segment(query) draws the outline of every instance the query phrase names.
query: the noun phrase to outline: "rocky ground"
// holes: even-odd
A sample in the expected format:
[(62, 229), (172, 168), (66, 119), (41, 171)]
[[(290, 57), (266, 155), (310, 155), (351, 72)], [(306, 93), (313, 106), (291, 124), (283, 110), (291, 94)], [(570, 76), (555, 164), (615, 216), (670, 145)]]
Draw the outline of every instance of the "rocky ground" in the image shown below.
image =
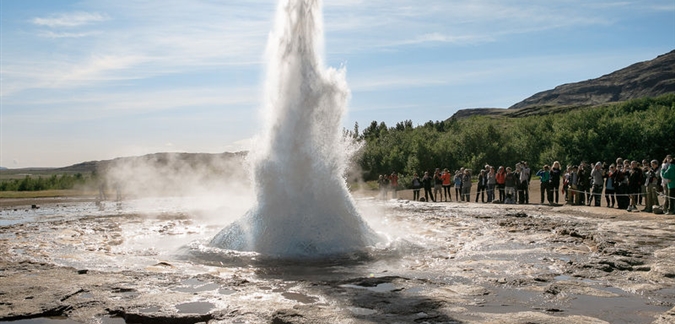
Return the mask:
[[(22, 320), (29, 323), (362, 323), (674, 323), (675, 319), (675, 217), (580, 206), (507, 205), (462, 203), (416, 203), (403, 200), (380, 201), (362, 198), (358, 204), (371, 225), (391, 237), (392, 244), (374, 249), (368, 254), (318, 262), (261, 260), (254, 255), (217, 252), (200, 245), (221, 227), (205, 223), (198, 212), (170, 210), (156, 213), (129, 213), (124, 206), (112, 204), (102, 206), (117, 212), (76, 218), (55, 218), (0, 226), (0, 321)], [(80, 206), (94, 202), (44, 202), (38, 202), (42, 213), (57, 212), (65, 203)], [(20, 202), (0, 209), (0, 219), (11, 218), (13, 213), (31, 211)]]

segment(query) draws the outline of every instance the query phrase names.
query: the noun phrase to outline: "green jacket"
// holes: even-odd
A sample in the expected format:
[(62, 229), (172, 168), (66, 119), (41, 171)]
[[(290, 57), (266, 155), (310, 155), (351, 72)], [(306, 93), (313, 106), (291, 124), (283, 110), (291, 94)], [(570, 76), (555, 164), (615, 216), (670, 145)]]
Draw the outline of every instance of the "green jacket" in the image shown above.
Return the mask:
[(675, 189), (675, 164), (671, 163), (667, 170), (661, 170), (661, 177), (665, 179), (669, 179), (670, 180), (667, 186), (670, 189)]

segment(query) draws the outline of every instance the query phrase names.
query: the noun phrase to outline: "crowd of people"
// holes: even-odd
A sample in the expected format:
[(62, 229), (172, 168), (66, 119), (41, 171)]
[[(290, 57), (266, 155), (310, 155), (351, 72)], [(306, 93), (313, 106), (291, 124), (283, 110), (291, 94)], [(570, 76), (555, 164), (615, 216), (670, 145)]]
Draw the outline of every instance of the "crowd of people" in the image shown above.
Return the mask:
[[(604, 191), (605, 207), (637, 211), (661, 213), (675, 215), (675, 167), (672, 163), (672, 158), (669, 154), (663, 161), (653, 160), (631, 161), (617, 158), (615, 162), (610, 164), (599, 162), (592, 164), (583, 161), (578, 165), (567, 165), (564, 170), (558, 161), (544, 166), (534, 174), (526, 162), (517, 163), (514, 168), (501, 166), (495, 167), (488, 164), (474, 177), (471, 170), (463, 168), (454, 172), (438, 168), (432, 173), (425, 171), (421, 178), (414, 172), (410, 185), (413, 191), (413, 201), (452, 201), (452, 188), (454, 187), (456, 201), (471, 202), (472, 187), (475, 183), (475, 203), (480, 199), (482, 203), (530, 204), (530, 187), (533, 174), (539, 178), (540, 203), (554, 205), (562, 203), (574, 205), (601, 206)], [(379, 176), (378, 182), (382, 198), (386, 197), (388, 191), (393, 192), (392, 198), (396, 198), (399, 179), (397, 172)], [(639, 210), (637, 205), (644, 205), (643, 209)]]

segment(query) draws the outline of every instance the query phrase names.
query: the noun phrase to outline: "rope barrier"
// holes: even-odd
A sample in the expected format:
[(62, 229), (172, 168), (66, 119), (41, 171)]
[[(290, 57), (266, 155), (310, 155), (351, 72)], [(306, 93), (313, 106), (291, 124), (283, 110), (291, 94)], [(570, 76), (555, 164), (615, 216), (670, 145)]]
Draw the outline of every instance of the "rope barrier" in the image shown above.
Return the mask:
[[(645, 196), (648, 194), (646, 193), (638, 192), (640, 193), (626, 194), (608, 193), (604, 193), (604, 195), (612, 195), (616, 197), (620, 197), (627, 196), (627, 197), (639, 195), (640, 196)], [(574, 189), (568, 188), (566, 189), (571, 192), (572, 192), (588, 194), (593, 195), (603, 195), (603, 192), (595, 193), (591, 191), (582, 191)], [(657, 192), (657, 195), (661, 197), (665, 197), (669, 199), (675, 198), (673, 197), (667, 196), (667, 195), (663, 193)]]

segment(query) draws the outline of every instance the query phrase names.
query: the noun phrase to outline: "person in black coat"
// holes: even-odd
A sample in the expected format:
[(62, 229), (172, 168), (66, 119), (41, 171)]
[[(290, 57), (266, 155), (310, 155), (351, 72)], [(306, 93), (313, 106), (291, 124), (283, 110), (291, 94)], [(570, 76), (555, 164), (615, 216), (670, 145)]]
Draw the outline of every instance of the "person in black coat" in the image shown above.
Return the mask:
[(436, 202), (432, 191), (432, 187), (433, 187), (435, 183), (434, 179), (430, 176), (428, 171), (425, 171), (424, 175), (422, 179), (422, 184), (424, 189), (425, 195), (425, 201), (429, 202), (429, 197), (432, 201)]

